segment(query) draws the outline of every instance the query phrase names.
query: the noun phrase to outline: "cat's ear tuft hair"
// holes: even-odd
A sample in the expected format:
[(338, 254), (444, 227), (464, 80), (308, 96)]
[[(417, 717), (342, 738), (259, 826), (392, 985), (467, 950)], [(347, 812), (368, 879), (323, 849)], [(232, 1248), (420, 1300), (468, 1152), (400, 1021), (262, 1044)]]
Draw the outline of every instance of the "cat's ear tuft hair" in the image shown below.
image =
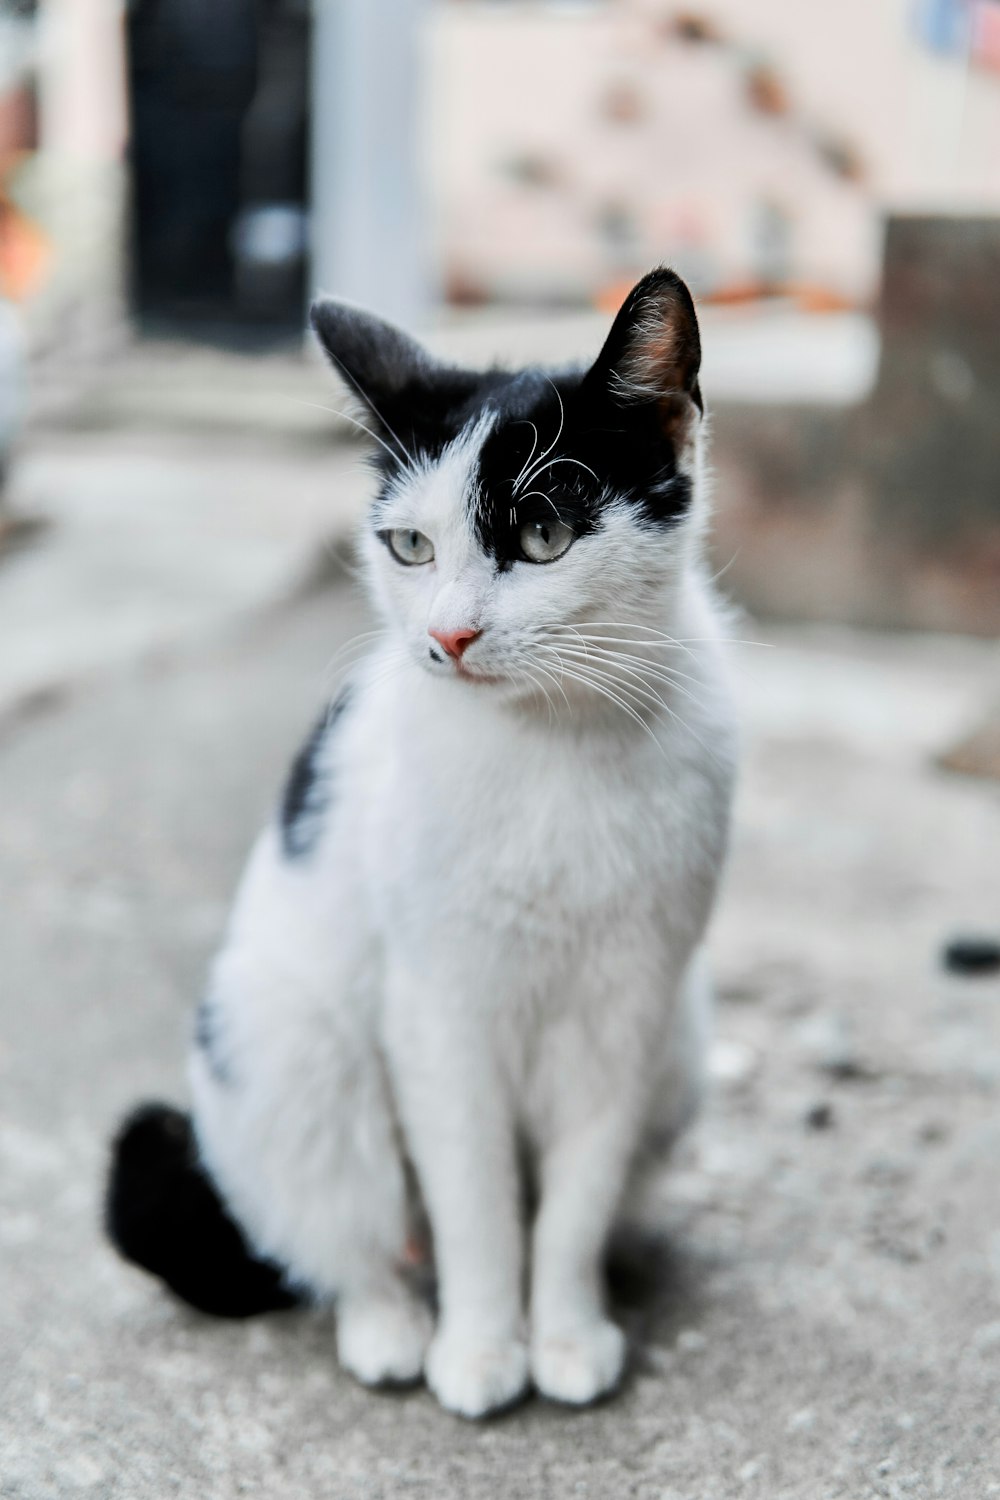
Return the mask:
[(656, 404), (667, 436), (682, 439), (704, 408), (698, 381), (701, 357), (700, 337), (693, 299), (684, 281), (668, 268), (659, 268), (645, 275), (630, 292), (617, 315), (601, 353), (585, 379), (592, 394), (603, 393), (621, 406)]
[(310, 322), (324, 351), (353, 394), (376, 412), (382, 400), (391, 399), (432, 373), (435, 362), (419, 343), (401, 330), (354, 304), (334, 298), (321, 297), (311, 305)]

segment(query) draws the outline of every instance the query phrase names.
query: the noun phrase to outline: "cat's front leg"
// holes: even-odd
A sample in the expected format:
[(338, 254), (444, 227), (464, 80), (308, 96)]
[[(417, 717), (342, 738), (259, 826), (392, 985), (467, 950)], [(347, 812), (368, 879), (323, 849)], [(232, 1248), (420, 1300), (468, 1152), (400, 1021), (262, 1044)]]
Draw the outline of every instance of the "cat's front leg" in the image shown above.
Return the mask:
[(522, 1302), (523, 1247), (514, 1130), (509, 1097), (489, 1048), (486, 1031), (468, 1007), (448, 1004), (441, 992), (410, 977), (393, 982), (387, 1038), (391, 1072), (408, 1147), (415, 1163), (432, 1228), (439, 1292), (439, 1323), (426, 1357), (425, 1374), (429, 1386), (446, 1410), (475, 1419), (513, 1404), (528, 1388), (529, 1368)]
[(607, 1316), (604, 1305), (603, 1256), (638, 1127), (630, 1101), (608, 1106), (589, 1119), (570, 1122), (542, 1153), (540, 1165), (541, 1201), (534, 1228), (532, 1249), (531, 1362), (534, 1384), (542, 1395), (573, 1405), (590, 1403), (613, 1389), (622, 1377), (627, 1345), (621, 1329)]

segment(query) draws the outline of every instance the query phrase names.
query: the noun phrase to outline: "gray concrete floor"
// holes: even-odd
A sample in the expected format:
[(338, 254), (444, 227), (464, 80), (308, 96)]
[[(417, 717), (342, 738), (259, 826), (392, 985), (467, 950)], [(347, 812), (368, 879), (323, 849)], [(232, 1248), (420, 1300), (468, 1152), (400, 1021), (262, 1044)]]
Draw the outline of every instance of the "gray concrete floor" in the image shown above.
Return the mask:
[[(295, 594), (296, 566), (177, 630), (169, 610), (149, 636), (54, 676), (62, 688), (8, 697), (0, 739), (0, 1495), (24, 1500), (58, 1497), (379, 1497), (637, 1497), (641, 1500), (801, 1500), (1000, 1495), (1000, 984), (945, 977), (937, 963), (941, 942), (956, 931), (1000, 926), (1000, 789), (936, 770), (933, 756), (972, 721), (997, 681), (996, 649), (982, 642), (745, 627), (763, 646), (735, 647), (749, 733), (733, 856), (713, 940), (721, 991), (711, 1104), (662, 1184), (651, 1240), (618, 1291), (635, 1350), (630, 1380), (619, 1398), (581, 1415), (534, 1402), (498, 1422), (470, 1428), (440, 1412), (424, 1392), (373, 1396), (337, 1372), (329, 1315), (307, 1311), (231, 1327), (194, 1316), (113, 1255), (99, 1231), (106, 1141), (119, 1114), (139, 1097), (183, 1098), (183, 1053), (191, 1008), (245, 850), (330, 679), (331, 658), (363, 621), (347, 581)], [(75, 453), (93, 494), (125, 459), (81, 436)], [(323, 457), (263, 456), (288, 487), (323, 485)], [(30, 643), (31, 604), (6, 640), (6, 669)], [(211, 532), (193, 528), (191, 568), (208, 578)], [(239, 542), (229, 510), (214, 543), (222, 555)], [(174, 537), (168, 576), (177, 589), (186, 563)], [(68, 506), (77, 492), (70, 462), (60, 472)], [(179, 500), (199, 461), (177, 465)], [(97, 588), (79, 618), (101, 613)]]
[(252, 427), (220, 439), (219, 431), (99, 428), (90, 432), (48, 431), (25, 445), (14, 474), (9, 504), (18, 515), (39, 520), (45, 530), (0, 558), (0, 716), (24, 699), (44, 694), (110, 666), (185, 640), (191, 647), (241, 614), (296, 591), (322, 561), (325, 545), (343, 534), (357, 512), (368, 481), (360, 447), (353, 444), (261, 433)]

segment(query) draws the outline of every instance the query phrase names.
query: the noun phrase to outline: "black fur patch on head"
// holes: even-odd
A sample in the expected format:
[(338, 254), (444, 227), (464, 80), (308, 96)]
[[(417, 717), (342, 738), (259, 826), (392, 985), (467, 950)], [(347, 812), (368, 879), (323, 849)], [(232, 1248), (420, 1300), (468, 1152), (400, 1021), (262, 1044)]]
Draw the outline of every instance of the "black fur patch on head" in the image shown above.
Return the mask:
[(331, 774), (323, 764), (323, 753), (334, 727), (348, 705), (351, 694), (350, 686), (345, 684), (328, 710), (323, 713), (294, 759), (286, 782), (280, 805), (280, 823), (284, 852), (289, 859), (297, 859), (309, 855), (317, 846), (322, 833), (324, 816), (332, 798)]
[(479, 540), (502, 570), (525, 558), (518, 538), (524, 525), (556, 516), (580, 536), (599, 528), (606, 506), (617, 501), (633, 505), (637, 518), (654, 529), (672, 527), (690, 508), (693, 484), (681, 460), (702, 407), (699, 383), (700, 342), (695, 308), (687, 287), (674, 272), (662, 267), (644, 276), (627, 297), (595, 362), (587, 372), (501, 371), (473, 372), (438, 362), (413, 340), (369, 313), (329, 300), (314, 306), (312, 323), (333, 364), (363, 403), (379, 446), (373, 457), (383, 477), (382, 495), (412, 460), (431, 461), (483, 414), (493, 419), (469, 499)]
[(189, 1117), (166, 1105), (148, 1104), (139, 1108), (124, 1122), (114, 1142), (105, 1203), (105, 1226), (110, 1239), (123, 1257), (162, 1279), (175, 1294), (202, 1312), (238, 1319), (296, 1305), (301, 1299), (284, 1284), (281, 1268), (254, 1255), (199, 1161)]
[(677, 449), (665, 438), (656, 410), (644, 405), (620, 405), (607, 388), (590, 383), (590, 374), (527, 371), (510, 378), (508, 387), (493, 390), (488, 405), (495, 419), (479, 456), (472, 503), (475, 529), (482, 545), (503, 570), (524, 557), (519, 536), (524, 525), (557, 517), (580, 537), (599, 529), (608, 505), (622, 502), (632, 506), (638, 519), (652, 527), (670, 527), (688, 511), (691, 498), (691, 479), (679, 469)]

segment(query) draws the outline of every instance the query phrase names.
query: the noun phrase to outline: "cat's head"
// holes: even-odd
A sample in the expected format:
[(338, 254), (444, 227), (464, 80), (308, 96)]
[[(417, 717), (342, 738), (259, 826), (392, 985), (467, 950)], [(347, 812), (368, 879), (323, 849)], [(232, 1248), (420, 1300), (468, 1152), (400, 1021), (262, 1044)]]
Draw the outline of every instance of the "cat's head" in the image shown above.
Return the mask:
[(559, 688), (561, 692), (619, 686), (636, 655), (646, 659), (663, 623), (668, 594), (679, 584), (698, 525), (701, 471), (700, 343), (695, 309), (687, 287), (673, 272), (662, 268), (646, 275), (628, 295), (594, 364), (585, 370), (470, 371), (438, 362), (411, 338), (368, 313), (335, 299), (316, 302), (311, 319), (324, 349), (363, 410), (364, 423), (375, 439), (379, 489), (368, 518), (364, 546), (376, 603), (407, 653), (429, 672), (470, 685), (467, 689), (521, 695)]

